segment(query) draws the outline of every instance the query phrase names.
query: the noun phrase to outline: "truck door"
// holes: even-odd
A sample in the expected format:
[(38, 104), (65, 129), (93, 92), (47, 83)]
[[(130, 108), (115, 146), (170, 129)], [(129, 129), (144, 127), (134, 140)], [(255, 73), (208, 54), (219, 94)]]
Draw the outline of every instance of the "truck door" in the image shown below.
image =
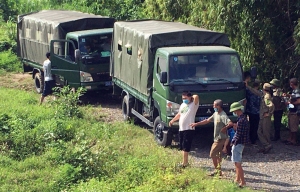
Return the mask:
[(50, 53), (51, 67), (52, 67), (51, 71), (52, 73), (55, 77), (56, 82), (62, 85), (70, 85), (70, 87), (78, 88), (80, 85), (80, 75), (79, 64), (75, 62), (75, 56), (74, 54), (75, 46), (73, 42), (69, 40), (52, 40), (50, 44)]

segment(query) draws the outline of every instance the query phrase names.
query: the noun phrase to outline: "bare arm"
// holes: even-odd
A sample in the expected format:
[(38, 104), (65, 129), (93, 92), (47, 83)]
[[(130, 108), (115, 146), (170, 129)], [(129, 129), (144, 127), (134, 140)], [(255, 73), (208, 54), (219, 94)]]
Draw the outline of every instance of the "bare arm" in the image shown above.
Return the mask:
[(233, 127), (233, 122), (231, 121), (229, 121), (228, 124), (221, 129), (221, 132), (226, 133), (226, 132), (228, 129), (229, 128)]
[(193, 101), (195, 105), (198, 105), (199, 103), (199, 97), (200, 96), (196, 95), (191, 96), (193, 97)]
[(178, 120), (179, 120), (180, 116), (180, 113), (177, 113), (175, 117), (169, 122), (169, 127), (171, 127), (174, 122)]
[(205, 120), (195, 123), (190, 124), (191, 127), (193, 128), (197, 126), (205, 125), (211, 122), (210, 119), (205, 119)]
[(300, 98), (299, 98), (294, 102), (290, 102), (294, 105), (299, 105), (300, 103)]

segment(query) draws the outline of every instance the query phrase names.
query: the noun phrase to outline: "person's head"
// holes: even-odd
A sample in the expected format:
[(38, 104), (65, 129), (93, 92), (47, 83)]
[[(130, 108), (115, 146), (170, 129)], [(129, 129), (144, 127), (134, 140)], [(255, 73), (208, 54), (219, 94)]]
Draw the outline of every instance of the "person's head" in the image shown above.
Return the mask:
[(275, 88), (279, 88), (280, 86), (280, 81), (277, 79), (272, 79), (269, 84), (273, 86)]
[(219, 99), (218, 99), (214, 101), (213, 106), (215, 112), (219, 112), (222, 111), (223, 105), (223, 101)]
[(232, 112), (234, 116), (239, 116), (243, 114), (243, 108), (244, 106), (238, 102), (235, 102), (231, 104), (230, 108), (230, 112)]
[(84, 47), (88, 53), (91, 49), (91, 44), (89, 43), (85, 43)]
[(244, 81), (249, 82), (251, 81), (251, 73), (249, 71), (245, 71), (243, 75), (244, 77)]
[(50, 52), (47, 52), (46, 54), (46, 58), (50, 59)]
[(267, 93), (272, 94), (272, 88), (271, 90), (272, 86), (268, 83), (264, 83), (263, 87), (263, 91), (265, 95)]
[(257, 79), (256, 78), (253, 84), (253, 88), (258, 89), (260, 86), (261, 82)]
[(298, 82), (297, 78), (291, 78), (290, 81), (290, 86), (293, 90), (297, 88), (298, 86)]
[(192, 94), (189, 92), (185, 91), (182, 93), (182, 97), (183, 103), (184, 103), (188, 104), (192, 102)]

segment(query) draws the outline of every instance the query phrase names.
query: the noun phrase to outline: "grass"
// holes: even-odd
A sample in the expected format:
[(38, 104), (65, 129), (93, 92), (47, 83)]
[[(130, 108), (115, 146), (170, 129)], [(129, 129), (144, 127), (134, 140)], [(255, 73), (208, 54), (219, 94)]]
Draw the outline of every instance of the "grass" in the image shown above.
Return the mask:
[(175, 164), (180, 161), (181, 153), (174, 149), (158, 147), (154, 142), (152, 134), (148, 130), (126, 123), (121, 122), (107, 123), (99, 122), (99, 112), (90, 106), (79, 107), (85, 114), (85, 110), (89, 113), (81, 118), (71, 118), (59, 119), (55, 118), (55, 108), (49, 103), (42, 106), (38, 106), (39, 95), (32, 92), (1, 87), (0, 92), (0, 139), (0, 191), (60, 191), (64, 190), (71, 191), (233, 191), (240, 190), (235, 185), (225, 180), (207, 178), (204, 170), (192, 167), (183, 170), (176, 168)]

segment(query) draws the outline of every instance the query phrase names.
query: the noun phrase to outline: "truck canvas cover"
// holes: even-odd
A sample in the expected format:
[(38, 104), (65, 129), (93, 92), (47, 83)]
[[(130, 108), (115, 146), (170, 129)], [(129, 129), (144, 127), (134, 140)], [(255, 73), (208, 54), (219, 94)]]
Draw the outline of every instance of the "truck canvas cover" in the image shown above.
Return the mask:
[(148, 95), (150, 94), (149, 90), (153, 85), (153, 68), (155, 53), (156, 49), (162, 47), (187, 46), (198, 46), (213, 45), (230, 46), (230, 42), (227, 35), (222, 33), (216, 32), (201, 28), (196, 27), (181, 23), (152, 20), (146, 20), (142, 21), (138, 21), (116, 22), (114, 25), (114, 37), (113, 54), (111, 72), (114, 77), (122, 81), (143, 94)]
[[(45, 59), (45, 53), (50, 50), (49, 44), (51, 40), (65, 39), (66, 35), (68, 32), (85, 30), (107, 28), (112, 28), (115, 21), (115, 19), (98, 15), (88, 14), (74, 11), (54, 10), (43, 10), (43, 11), (31, 13), (23, 15), (18, 15), (18, 22), (17, 26), (18, 30), (18, 56), (25, 59), (38, 63), (42, 64)], [(56, 47), (56, 50), (61, 51), (59, 47)]]

